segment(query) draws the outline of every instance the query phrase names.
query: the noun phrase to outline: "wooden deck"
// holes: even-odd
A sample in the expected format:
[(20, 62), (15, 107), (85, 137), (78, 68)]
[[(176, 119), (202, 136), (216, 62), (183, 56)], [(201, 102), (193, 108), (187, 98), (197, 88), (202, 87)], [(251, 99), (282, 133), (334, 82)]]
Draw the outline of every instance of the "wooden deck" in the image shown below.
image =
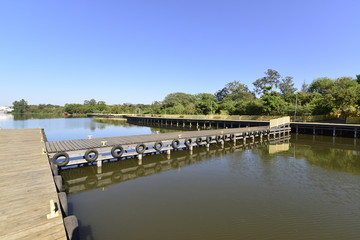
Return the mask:
[(211, 136), (221, 134), (241, 133), (250, 132), (269, 130), (269, 126), (262, 126), (258, 127), (238, 128), (228, 129), (214, 130), (192, 131), (170, 133), (152, 134), (141, 135), (137, 135), (118, 137), (112, 137), (100, 138), (88, 139), (72, 140), (56, 141), (46, 142), (47, 153), (63, 152), (95, 148), (102, 148), (102, 141), (106, 141), (107, 146), (123, 145), (136, 144), (147, 142), (165, 141), (168, 140), (179, 139), (179, 135), (181, 135), (180, 139), (181, 138), (193, 138), (205, 136)]
[(41, 141), (43, 136), (41, 129), (0, 129), (0, 224), (0, 239), (49, 239), (53, 240), (58, 239), (67, 239), (62, 217), (60, 210), (59, 216), (48, 220), (46, 215), (50, 213), (50, 199), (59, 204), (57, 193), (54, 183), (48, 160), (47, 155), (42, 153), (46, 145)]

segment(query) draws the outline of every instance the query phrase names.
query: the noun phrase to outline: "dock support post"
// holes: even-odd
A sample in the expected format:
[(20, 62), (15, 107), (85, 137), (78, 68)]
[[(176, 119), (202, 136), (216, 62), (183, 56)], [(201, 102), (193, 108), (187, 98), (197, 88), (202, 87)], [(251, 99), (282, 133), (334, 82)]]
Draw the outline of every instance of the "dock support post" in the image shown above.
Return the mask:
[(102, 167), (102, 160), (98, 160), (97, 163), (97, 167), (100, 168)]
[(354, 138), (357, 138), (357, 128), (355, 128), (354, 131)]
[(337, 136), (336, 135), (336, 128), (334, 126), (333, 131), (333, 137)]
[(209, 148), (210, 146), (209, 142), (207, 145), (206, 143), (206, 148)]
[(171, 150), (169, 149), (166, 151), (167, 155), (170, 155), (171, 154)]
[(243, 139), (243, 143), (246, 144), (246, 136), (244, 136)]
[(142, 160), (142, 156), (143, 158), (142, 154), (138, 154), (137, 156), (139, 160)]
[(313, 135), (315, 135), (315, 126), (313, 126)]

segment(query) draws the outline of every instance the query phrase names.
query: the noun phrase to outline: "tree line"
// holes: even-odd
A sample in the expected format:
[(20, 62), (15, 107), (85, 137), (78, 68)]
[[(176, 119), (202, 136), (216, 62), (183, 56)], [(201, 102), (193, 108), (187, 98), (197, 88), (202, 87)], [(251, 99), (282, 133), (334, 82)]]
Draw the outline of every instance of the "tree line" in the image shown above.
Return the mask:
[(283, 77), (275, 70), (269, 69), (265, 72), (263, 77), (258, 79), (253, 82), (253, 91), (250, 91), (249, 87), (239, 81), (233, 81), (228, 83), (221, 89), (213, 93), (207, 93), (191, 94), (179, 92), (169, 94), (161, 101), (156, 101), (151, 104), (133, 104), (127, 103), (115, 105), (107, 105), (105, 101), (85, 100), (83, 104), (67, 104), (64, 106), (57, 106), (48, 104), (32, 105), (28, 105), (24, 99), (13, 102), (15, 113), (34, 112), (65, 112), (72, 114), (106, 113), (165, 114), (200, 114), (204, 115), (213, 114), (246, 115), (291, 115), (306, 116), (313, 115), (334, 114), (339, 115), (345, 118), (353, 115), (360, 116), (360, 74), (356, 78), (348, 77), (342, 77), (334, 79), (325, 77), (315, 79), (309, 84), (304, 83), (299, 90), (294, 87), (293, 77), (287, 76)]

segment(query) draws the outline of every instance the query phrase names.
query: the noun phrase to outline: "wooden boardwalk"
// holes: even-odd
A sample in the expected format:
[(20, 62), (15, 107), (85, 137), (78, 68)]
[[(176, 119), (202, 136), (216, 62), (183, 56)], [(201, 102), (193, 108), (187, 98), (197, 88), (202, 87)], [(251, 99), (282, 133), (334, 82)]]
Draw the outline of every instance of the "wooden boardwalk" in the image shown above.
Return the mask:
[(46, 142), (46, 149), (48, 156), (52, 163), (60, 167), (71, 165), (77, 165), (85, 163), (92, 163), (96, 161), (99, 167), (102, 165), (102, 160), (117, 159), (137, 156), (140, 160), (144, 154), (165, 153), (170, 154), (171, 151), (187, 148), (192, 151), (194, 147), (205, 146), (212, 144), (219, 143), (223, 144), (228, 141), (232, 141), (243, 140), (245, 142), (250, 138), (253, 142), (256, 137), (261, 139), (265, 136), (269, 137), (279, 135), (289, 134), (290, 130), (290, 117), (282, 117), (284, 118), (274, 119), (267, 123), (267, 126), (257, 126), (238, 128), (227, 128), (211, 130), (204, 130), (168, 133), (139, 135), (129, 136), (71, 140)]
[(146, 142), (166, 141), (167, 140), (179, 139), (179, 135), (181, 135), (180, 139), (181, 138), (194, 138), (206, 136), (213, 136), (221, 134), (241, 133), (250, 132), (262, 131), (269, 130), (269, 126), (263, 126), (259, 127), (238, 128), (228, 129), (214, 130), (192, 131), (180, 132), (155, 134), (137, 135), (117, 137), (96, 138), (92, 139), (67, 140), (61, 141), (56, 141), (46, 142), (46, 146), (48, 153), (62, 152), (80, 150), (94, 148), (102, 148), (102, 141), (107, 141), (106, 146), (114, 146), (119, 144), (121, 145), (138, 144)]
[(67, 239), (62, 217), (61, 210), (58, 216), (48, 220), (46, 215), (50, 213), (50, 199), (59, 205), (58, 197), (47, 155), (42, 153), (46, 145), (41, 141), (43, 136), (41, 129), (0, 129), (0, 224), (0, 239), (32, 239), (49, 239), (53, 240), (60, 239)]

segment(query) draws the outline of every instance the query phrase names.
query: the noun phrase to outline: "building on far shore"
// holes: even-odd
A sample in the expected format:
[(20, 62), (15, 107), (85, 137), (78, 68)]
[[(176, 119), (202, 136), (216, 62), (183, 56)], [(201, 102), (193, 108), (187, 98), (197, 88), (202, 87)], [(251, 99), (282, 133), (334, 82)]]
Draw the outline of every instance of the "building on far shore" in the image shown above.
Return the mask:
[(6, 107), (0, 106), (0, 113), (3, 113), (12, 112), (14, 109), (10, 107)]

